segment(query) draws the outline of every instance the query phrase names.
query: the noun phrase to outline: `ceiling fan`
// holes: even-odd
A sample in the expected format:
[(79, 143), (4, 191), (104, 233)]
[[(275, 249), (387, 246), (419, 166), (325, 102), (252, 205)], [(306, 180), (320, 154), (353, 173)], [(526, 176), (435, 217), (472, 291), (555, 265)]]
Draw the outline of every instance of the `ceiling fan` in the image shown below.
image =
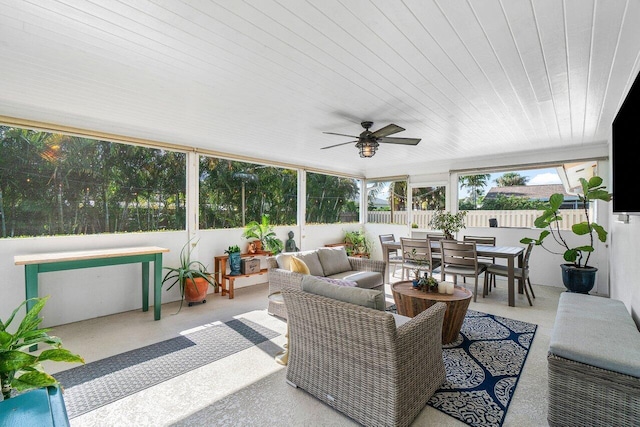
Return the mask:
[(372, 132), (368, 129), (374, 124), (370, 121), (364, 121), (360, 124), (365, 130), (358, 136), (349, 135), (331, 132), (324, 132), (322, 133), (356, 138), (356, 140), (320, 148), (326, 149), (348, 144), (355, 143), (359, 151), (360, 157), (373, 157), (380, 143), (387, 143), (409, 145), (416, 145), (422, 140), (415, 138), (405, 138), (390, 137), (388, 136), (406, 130), (394, 124), (390, 124), (376, 131)]

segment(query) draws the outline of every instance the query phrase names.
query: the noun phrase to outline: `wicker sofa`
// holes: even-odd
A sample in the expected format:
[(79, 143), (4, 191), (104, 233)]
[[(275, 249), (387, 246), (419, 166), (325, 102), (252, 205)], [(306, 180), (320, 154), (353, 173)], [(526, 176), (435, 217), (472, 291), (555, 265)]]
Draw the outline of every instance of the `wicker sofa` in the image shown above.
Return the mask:
[[(288, 312), (289, 350), (287, 382), (294, 387), (298, 387), (365, 426), (408, 426), (424, 407), (429, 399), (445, 380), (441, 341), (441, 333), (446, 304), (437, 303), (413, 318), (405, 318), (404, 324), (390, 313), (292, 288), (284, 288), (282, 292)], [(370, 290), (352, 288), (346, 290), (370, 292)]]
[(621, 301), (595, 296), (565, 292), (561, 294), (548, 354), (548, 378), (549, 384), (548, 421), (550, 426), (637, 426), (640, 420), (640, 333), (625, 306)]
[[(292, 271), (290, 265), (292, 255), (304, 260), (308, 267), (311, 275), (325, 277), (331, 279), (355, 282), (356, 286), (367, 289), (384, 290), (384, 281), (386, 265), (384, 261), (352, 257), (347, 256), (344, 247), (337, 247), (329, 248), (325, 247), (320, 249), (290, 253), (281, 253), (276, 256), (267, 258), (267, 264), (269, 271), (269, 293), (279, 292), (284, 288), (293, 288), (300, 289), (304, 274)], [(270, 301), (268, 307), (268, 313), (287, 319), (285, 305)]]

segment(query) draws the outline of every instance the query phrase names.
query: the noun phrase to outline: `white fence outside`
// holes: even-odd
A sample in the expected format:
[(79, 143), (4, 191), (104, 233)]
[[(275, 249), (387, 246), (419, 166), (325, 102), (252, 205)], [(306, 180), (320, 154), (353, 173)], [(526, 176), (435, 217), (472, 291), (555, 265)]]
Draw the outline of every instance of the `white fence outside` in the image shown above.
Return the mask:
[[(534, 224), (534, 220), (543, 212), (539, 210), (480, 210), (478, 211), (468, 211), (465, 221), (467, 227), (489, 227), (489, 218), (496, 218), (499, 227), (512, 227), (535, 228)], [(370, 211), (368, 214), (368, 222), (373, 223), (379, 223), (408, 224), (408, 215), (407, 211), (394, 211), (392, 220), (390, 211)], [(577, 209), (566, 209), (560, 211), (562, 219), (559, 226), (563, 229), (570, 229), (572, 225), (586, 220), (583, 210)], [(416, 224), (421, 229), (429, 229), (429, 222), (436, 211), (430, 211), (412, 211), (412, 222)]]

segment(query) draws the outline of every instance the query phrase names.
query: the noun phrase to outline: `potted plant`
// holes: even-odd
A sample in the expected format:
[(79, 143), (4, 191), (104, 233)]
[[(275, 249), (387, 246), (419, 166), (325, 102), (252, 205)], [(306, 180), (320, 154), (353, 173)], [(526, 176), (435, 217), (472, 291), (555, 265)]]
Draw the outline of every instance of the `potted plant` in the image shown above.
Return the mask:
[[(3, 399), (6, 400), (18, 393), (37, 388), (51, 386), (59, 386), (58, 381), (52, 376), (44, 372), (41, 362), (46, 360), (60, 362), (85, 363), (83, 358), (63, 348), (60, 338), (48, 335), (49, 329), (39, 329), (38, 327), (42, 321), (39, 314), (49, 297), (29, 299), (23, 302), (15, 309), (6, 321), (0, 320), (0, 381)], [(34, 301), (35, 305), (28, 311), (22, 321), (13, 334), (7, 330), (18, 312), (29, 301)], [(43, 350), (38, 356), (28, 353), (28, 348), (39, 344), (47, 344), (53, 348)]]
[(420, 279), (419, 284), (419, 288), (424, 291), (427, 292), (437, 292), (438, 290), (438, 281), (431, 275), (427, 273), (424, 273), (424, 277)]
[(240, 249), (238, 245), (234, 245), (227, 247), (229, 248), (223, 252), (229, 256), (230, 274), (234, 276), (236, 275), (240, 275), (241, 271), (241, 258)]
[(259, 243), (261, 247), (256, 249), (256, 253), (260, 253), (262, 251), (268, 251), (275, 255), (282, 251), (284, 245), (282, 240), (278, 239), (270, 223), (268, 215), (262, 215), (261, 222), (251, 221), (246, 225), (242, 236), (248, 239), (255, 239), (254, 245)]
[[(169, 290), (178, 283), (180, 285), (181, 301), (178, 313), (181, 309), (185, 298), (189, 306), (197, 302), (205, 303), (209, 284), (217, 290), (218, 284), (202, 262), (191, 260), (191, 255), (192, 249), (190, 239), (183, 247), (180, 253), (180, 267), (163, 267), (168, 270), (162, 281), (163, 285), (166, 283), (171, 282), (167, 289)], [(196, 242), (193, 247), (198, 243)]]
[[(412, 264), (414, 264), (414, 268), (412, 269), (414, 276), (412, 283), (413, 287), (421, 289), (425, 283), (425, 279), (421, 275), (422, 270), (424, 270), (424, 267), (430, 267), (430, 262), (422, 256), (418, 256), (417, 252), (414, 247), (408, 255), (409, 260), (410, 259)], [(425, 278), (429, 274), (425, 272)]]
[(555, 242), (564, 248), (563, 257), (567, 263), (561, 265), (564, 285), (570, 292), (587, 293), (594, 287), (597, 268), (589, 266), (589, 259), (594, 250), (594, 231), (600, 242), (605, 242), (608, 234), (603, 227), (591, 220), (589, 214), (589, 201), (596, 200), (611, 201), (611, 195), (602, 185), (603, 179), (598, 176), (594, 176), (588, 180), (580, 178), (582, 194), (578, 193), (579, 202), (585, 214), (586, 221), (573, 225), (570, 231), (579, 236), (588, 236), (588, 243), (571, 248), (562, 235), (559, 223), (561, 217), (559, 210), (564, 200), (563, 194), (555, 193), (550, 197), (549, 202), (541, 215), (535, 219), (534, 224), (537, 228), (544, 228), (537, 239), (524, 238), (519, 241), (524, 244), (534, 243), (541, 246), (550, 253), (561, 255), (561, 252), (554, 252), (544, 245), (545, 240), (548, 236), (552, 236)]
[(367, 236), (365, 232), (360, 230), (356, 230), (354, 231), (349, 231), (345, 232), (345, 236), (344, 241), (347, 245), (346, 250), (349, 256), (354, 256), (358, 255), (368, 257), (370, 253), (371, 247), (371, 243)]
[(465, 220), (468, 211), (460, 211), (455, 214), (439, 209), (434, 214), (428, 224), (435, 230), (442, 230), (447, 240), (454, 240), (454, 234), (466, 227)]
[(430, 267), (430, 261), (421, 256), (418, 256), (415, 247), (410, 253), (409, 257), (416, 266), (413, 270), (414, 276), (412, 283), (413, 287), (428, 292), (433, 291), (437, 291), (438, 281), (433, 276), (430, 268), (428, 272), (424, 272), (422, 277), (421, 274), (425, 267)]

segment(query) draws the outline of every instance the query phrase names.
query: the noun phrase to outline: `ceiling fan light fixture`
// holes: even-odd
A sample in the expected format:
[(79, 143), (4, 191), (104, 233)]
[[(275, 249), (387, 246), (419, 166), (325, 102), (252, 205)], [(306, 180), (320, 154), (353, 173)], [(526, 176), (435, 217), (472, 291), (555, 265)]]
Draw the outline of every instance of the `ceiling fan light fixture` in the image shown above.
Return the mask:
[(374, 156), (377, 150), (379, 144), (377, 142), (366, 141), (362, 142), (358, 142), (356, 145), (358, 149), (361, 158), (369, 158)]
[(390, 137), (388, 136), (406, 130), (396, 124), (390, 124), (372, 133), (369, 129), (374, 123), (370, 121), (363, 121), (361, 124), (365, 130), (358, 136), (348, 135), (340, 133), (330, 132), (324, 132), (322, 133), (348, 137), (357, 138), (357, 140), (323, 147), (320, 149), (328, 149), (356, 142), (356, 147), (361, 158), (369, 158), (374, 156), (378, 148), (380, 143), (408, 145), (416, 145), (422, 140), (415, 138), (404, 138)]

